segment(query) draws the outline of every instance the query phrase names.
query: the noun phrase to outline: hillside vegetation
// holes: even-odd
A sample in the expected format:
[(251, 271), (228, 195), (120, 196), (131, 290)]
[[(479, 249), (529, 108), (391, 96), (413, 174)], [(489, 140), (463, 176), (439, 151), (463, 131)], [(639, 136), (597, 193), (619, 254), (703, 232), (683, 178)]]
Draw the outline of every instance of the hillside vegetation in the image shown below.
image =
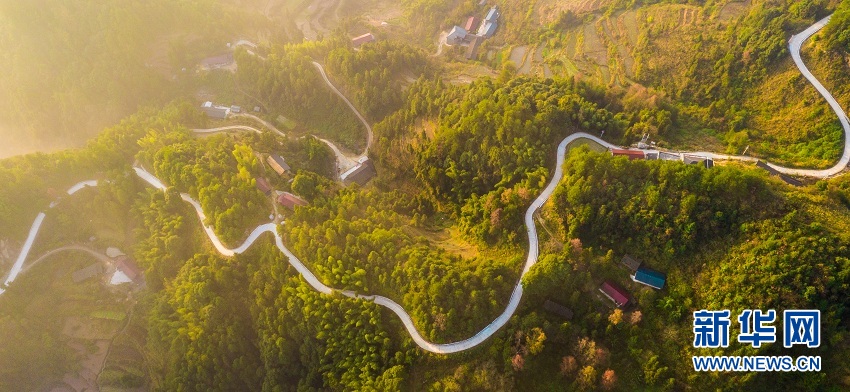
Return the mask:
[(78, 146), (107, 126), (136, 111), (143, 105), (161, 105), (178, 96), (186, 96), (186, 72), (180, 72), (185, 66), (190, 72), (201, 58), (225, 49), (224, 45), (249, 25), (260, 28), (257, 19), (225, 3), (214, 0), (127, 2), (56, 1), (52, 0), (26, 2), (0, 0), (0, 49), (8, 57), (0, 79), (0, 98), (4, 103), (0, 109), (0, 131), (6, 140), (15, 141), (0, 146), (0, 157), (34, 150)]
[[(571, 145), (555, 192), (534, 217), (540, 238), (538, 262), (520, 279), (529, 245), (523, 215), (554, 173), (556, 145), (571, 133), (586, 132), (625, 146), (647, 134), (662, 147), (695, 147), (755, 155), (788, 164), (825, 167), (838, 158), (842, 137), (832, 112), (788, 59), (787, 38), (837, 8), (833, 22), (806, 47), (803, 55), (841, 100), (850, 97), (847, 76), (849, 2), (760, 0), (744, 3), (721, 1), (499, 1), (504, 23), (476, 61), (464, 62), (424, 54), (440, 30), (486, 8), (475, 1), (403, 0), (401, 9), (407, 33), (352, 49), (344, 28), (366, 22), (346, 19), (323, 41), (277, 44), (256, 55), (237, 49), (237, 73), (213, 72), (206, 81), (258, 102), (268, 120), (296, 124), (287, 134), (239, 132), (199, 136), (189, 129), (210, 123), (193, 102), (176, 101), (159, 110), (143, 109), (76, 150), (22, 156), (0, 160), (0, 237), (11, 251), (19, 249), (37, 212), (48, 211), (34, 251), (39, 254), (64, 244), (87, 243), (100, 249), (120, 243), (145, 272), (146, 288), (95, 300), (100, 284), (69, 285), (65, 277), (88, 260), (39, 265), (13, 284), (0, 299), (0, 328), (14, 344), (0, 344), (0, 389), (48, 388), (75, 370), (74, 340), (61, 330), (74, 311), (54, 308), (67, 301), (89, 316), (135, 304), (99, 381), (99, 388), (147, 388), (153, 390), (340, 391), (843, 390), (850, 388), (850, 312), (850, 177), (843, 175), (791, 187), (749, 163), (719, 162), (712, 169), (675, 161), (634, 161), (591, 150), (589, 142)], [(181, 191), (200, 201), (208, 225), (232, 248), (274, 212), (282, 242), (324, 283), (339, 290), (386, 296), (403, 306), (424, 338), (435, 343), (459, 342), (483, 330), (503, 311), (518, 279), (525, 290), (517, 312), (488, 341), (462, 353), (440, 356), (418, 348), (395, 313), (368, 300), (314, 291), (266, 233), (243, 253), (228, 258), (216, 253)], [(755, 348), (736, 342), (734, 325), (728, 349), (694, 349), (693, 312), (700, 309), (741, 311), (745, 309), (820, 309), (822, 345), (786, 349), (778, 342)], [(379, 176), (364, 186), (339, 184), (330, 149), (311, 134), (337, 141), (347, 150), (362, 151), (366, 138), (361, 122), (323, 80), (312, 61), (325, 64), (330, 78), (374, 124), (374, 146), (369, 150)], [(690, 360), (693, 355), (821, 355), (822, 373), (696, 373)], [(151, 26), (166, 29), (183, 15), (172, 7), (200, 15), (215, 3), (189, 1), (140, 9), (132, 33), (117, 54)], [(661, 291), (634, 283), (620, 260), (627, 253), (668, 276)], [(597, 290), (603, 280), (613, 280), (631, 292), (632, 306), (616, 310)], [(288, 210), (256, 188), (262, 176), (278, 191), (292, 191), (309, 203)], [(142, 164), (170, 187), (164, 192), (151, 188), (133, 173), (133, 164)], [(282, 153), (294, 172), (280, 177), (263, 163), (268, 153)], [(458, 83), (455, 73), (488, 66), (499, 76)], [(95, 178), (103, 185), (68, 197), (63, 191), (79, 180)], [(547, 299), (568, 307), (574, 316), (565, 318), (543, 308)], [(80, 5), (87, 12), (119, 12), (123, 5)], [(132, 79), (167, 97), (155, 79)], [(507, 61), (521, 45), (527, 65)], [(454, 251), (439, 242), (446, 237), (467, 251)], [(211, 27), (211, 20), (181, 20)], [(163, 24), (143, 23), (160, 15)]]
[[(824, 100), (802, 76), (790, 59), (788, 39), (831, 12), (842, 2), (832, 0), (731, 2), (727, 1), (584, 1), (568, 2), (536, 1), (527, 3), (505, 0), (496, 3), (503, 13), (497, 35), (485, 42), (479, 62), (498, 69), (511, 60), (520, 74), (539, 77), (576, 78), (608, 88), (613, 94), (640, 91), (639, 100), (667, 105), (674, 121), (670, 127), (648, 127), (625, 140), (634, 143), (643, 133), (664, 146), (694, 150), (709, 150), (738, 154), (743, 152), (789, 166), (825, 168), (837, 161), (842, 149), (841, 127)], [(828, 65), (813, 68), (816, 76), (841, 91), (837, 97), (846, 108), (850, 105), (843, 87), (847, 85), (847, 51), (838, 44), (829, 43), (829, 49), (810, 51), (808, 45), (803, 49), (812, 55), (805, 59), (810, 65), (829, 60)], [(486, 6), (472, 7), (466, 2), (403, 2), (412, 15), (426, 4), (433, 8), (448, 7), (446, 21), (439, 27), (446, 31), (454, 24), (462, 24), (468, 15), (484, 15)], [(829, 36), (844, 43), (841, 10), (831, 25), (819, 37)], [(456, 65), (454, 73), (475, 73), (475, 62)]]

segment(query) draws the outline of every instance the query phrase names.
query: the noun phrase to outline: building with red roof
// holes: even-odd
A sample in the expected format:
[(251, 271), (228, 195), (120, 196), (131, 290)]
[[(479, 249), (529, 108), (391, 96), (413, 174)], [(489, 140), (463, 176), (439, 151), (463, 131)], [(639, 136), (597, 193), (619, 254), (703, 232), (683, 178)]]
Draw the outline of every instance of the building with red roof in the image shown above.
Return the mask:
[(258, 177), (257, 179), (256, 177), (256, 187), (265, 194), (268, 195), (271, 193), (272, 188), (268, 180), (262, 177)]
[(638, 150), (613, 149), (610, 149), (612, 156), (625, 156), (629, 158), (629, 160), (644, 159), (645, 155), (644, 151)]
[(290, 209), (294, 209), (296, 205), (297, 206), (305, 206), (309, 204), (304, 200), (295, 195), (288, 192), (282, 192), (277, 200), (280, 204)]
[(629, 304), (629, 293), (624, 289), (608, 279), (599, 287), (599, 291), (609, 299), (616, 304), (617, 307), (622, 308)]
[(473, 31), (473, 29), (475, 29), (478, 24), (478, 19), (474, 16), (470, 16), (467, 20), (466, 25), (465, 23), (464, 29), (468, 31)]
[(131, 259), (128, 256), (124, 255), (116, 258), (116, 268), (134, 282), (138, 283), (142, 276), (142, 271), (140, 267)]

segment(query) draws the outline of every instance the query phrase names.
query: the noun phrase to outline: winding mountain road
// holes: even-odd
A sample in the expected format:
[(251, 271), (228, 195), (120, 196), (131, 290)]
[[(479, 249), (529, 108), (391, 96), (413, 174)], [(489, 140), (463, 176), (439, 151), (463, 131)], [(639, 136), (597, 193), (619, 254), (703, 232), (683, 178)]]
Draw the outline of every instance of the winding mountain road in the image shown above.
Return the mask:
[[(474, 347), (485, 341), (507, 323), (518, 307), (523, 293), (521, 279), (516, 284), (504, 311), (489, 324), (470, 338), (453, 343), (439, 344), (427, 341), (416, 328), (411, 318), (401, 305), (386, 297), (374, 295), (363, 295), (347, 290), (336, 290), (321, 282), (283, 243), (275, 223), (269, 223), (258, 226), (239, 247), (232, 249), (226, 247), (215, 234), (212, 227), (204, 225), (205, 215), (199, 203), (184, 192), (181, 197), (194, 207), (207, 235), (217, 251), (226, 257), (245, 252), (262, 234), (269, 233), (274, 237), (276, 246), (288, 259), (290, 263), (304, 278), (309, 285), (321, 293), (330, 294), (336, 291), (349, 297), (370, 301), (387, 308), (397, 315), (416, 344), (423, 349), (435, 353), (446, 354), (460, 352)], [(770, 165), (782, 173), (823, 178), (830, 177), (842, 171), (850, 160), (850, 127), (845, 113), (834, 99), (800, 61), (799, 53), (802, 43), (826, 24), (830, 18), (825, 18), (800, 34), (793, 37), (790, 42), (791, 53), (801, 71), (826, 99), (839, 117), (845, 132), (845, 146), (842, 158), (834, 167), (824, 170), (793, 169)], [(583, 139), (591, 140), (608, 148), (618, 147), (592, 135), (580, 132), (567, 136), (558, 144), (555, 170), (548, 184), (528, 208), (524, 217), (528, 237), (529, 249), (521, 276), (525, 275), (537, 261), (539, 255), (537, 230), (533, 220), (535, 212), (541, 208), (549, 198), (564, 175), (563, 166), (568, 145), (575, 141)], [(24, 246), (6, 281), (7, 285), (14, 280), (29, 252), (45, 216), (43, 212), (36, 217)], [(134, 167), (136, 174), (153, 187), (164, 191), (168, 188), (153, 175), (140, 167)], [(707, 152), (691, 152), (687, 154), (705, 156), (720, 160), (725, 159), (751, 161), (756, 159), (750, 157), (732, 156)], [(349, 105), (367, 126), (369, 130), (369, 145), (371, 141), (371, 128), (348, 101), (329, 81), (319, 63), (314, 63), (326, 81)], [(71, 188), (68, 193), (72, 194), (85, 187), (98, 185), (96, 181), (84, 181)]]
[(349, 101), (347, 97), (338, 90), (329, 79), (323, 67), (320, 63), (313, 61), (312, 63), (317, 69), (325, 82), (348, 106), (354, 113), (365, 127), (367, 131), (367, 144), (365, 149), (361, 156), (366, 156), (370, 147), (371, 147), (373, 140), (373, 133), (372, 128), (365, 118), (353, 104)]
[(258, 133), (262, 133), (262, 131), (256, 128), (248, 126), (240, 125), (232, 125), (230, 126), (226, 126), (213, 128), (197, 129), (191, 129), (192, 132), (199, 134), (208, 134), (221, 132), (236, 131), (248, 131)]

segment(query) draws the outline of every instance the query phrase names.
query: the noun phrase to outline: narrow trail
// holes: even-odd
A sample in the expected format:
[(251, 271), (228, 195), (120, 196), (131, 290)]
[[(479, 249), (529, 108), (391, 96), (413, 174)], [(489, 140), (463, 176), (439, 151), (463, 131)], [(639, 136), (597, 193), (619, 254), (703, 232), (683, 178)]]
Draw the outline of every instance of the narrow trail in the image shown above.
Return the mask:
[(320, 63), (313, 61), (313, 65), (317, 68), (326, 84), (343, 100), (354, 113), (365, 127), (367, 131), (367, 144), (365, 149), (361, 156), (367, 156), (373, 141), (373, 131), (371, 126), (362, 114), (358, 110), (348, 99), (348, 98), (337, 89), (329, 79), (323, 67)]
[(46, 259), (58, 253), (69, 251), (76, 251), (86, 253), (94, 257), (98, 260), (105, 263), (111, 263), (112, 259), (96, 250), (86, 246), (80, 245), (67, 245), (49, 251), (39, 257), (22, 268), (20, 273), (25, 273)]
[[(245, 252), (262, 234), (269, 233), (274, 237), (276, 246), (287, 257), (289, 262), (311, 287), (324, 294), (339, 293), (345, 296), (373, 302), (387, 308), (397, 315), (414, 342), (423, 349), (431, 352), (443, 354), (455, 353), (473, 348), (484, 342), (509, 321), (517, 309), (523, 294), (521, 279), (537, 261), (539, 254), (539, 241), (533, 215), (542, 207), (552, 194), (564, 175), (563, 167), (568, 145), (575, 141), (585, 139), (594, 141), (607, 148), (619, 148), (591, 134), (579, 132), (565, 137), (557, 147), (555, 168), (552, 178), (526, 211), (524, 221), (528, 237), (529, 248), (525, 264), (504, 311), (489, 324), (470, 338), (456, 342), (440, 344), (427, 341), (416, 328), (411, 318), (401, 305), (384, 296), (359, 294), (348, 290), (336, 290), (323, 283), (285, 246), (274, 222), (258, 226), (241, 245), (233, 249), (226, 247), (216, 235), (211, 227), (204, 225), (205, 215), (199, 203), (187, 194), (182, 193), (181, 198), (193, 206), (206, 234), (217, 251), (224, 256), (232, 256)], [(839, 117), (845, 130), (845, 145), (844, 154), (836, 166), (825, 170), (792, 169), (771, 165), (782, 173), (823, 178), (830, 177), (842, 171), (850, 160), (850, 130), (846, 115), (828, 91), (812, 76), (800, 61), (800, 70), (822, 94)], [(10, 284), (18, 274), (45, 217), (44, 211), (36, 217), (24, 246), (5, 283)], [(791, 38), (790, 45), (792, 54), (797, 62), (802, 43), (826, 24), (829, 18), (825, 18), (800, 34)], [(167, 187), (153, 175), (137, 165), (134, 169), (139, 177), (155, 188), (165, 191)], [(731, 160), (754, 161), (753, 157), (732, 156), (707, 152), (690, 152), (685, 154), (700, 155), (720, 160)], [(368, 147), (371, 143), (371, 128), (348, 101), (327, 79), (320, 64), (314, 63), (330, 86), (341, 96), (358, 115), (370, 131)], [(67, 193), (72, 194), (87, 186), (97, 186), (97, 181), (84, 181), (72, 187)], [(58, 203), (53, 202), (51, 208)]]
[(248, 126), (238, 125), (233, 125), (231, 126), (226, 126), (214, 128), (198, 129), (191, 129), (192, 132), (200, 134), (207, 134), (223, 132), (234, 131), (248, 131), (258, 133), (262, 133), (262, 131), (256, 128)]
[(246, 118), (258, 122), (268, 129), (276, 133), (281, 136), (285, 137), (285, 133), (280, 130), (274, 125), (267, 121), (259, 117), (252, 114), (246, 113), (237, 113), (232, 115), (232, 117), (242, 118)]

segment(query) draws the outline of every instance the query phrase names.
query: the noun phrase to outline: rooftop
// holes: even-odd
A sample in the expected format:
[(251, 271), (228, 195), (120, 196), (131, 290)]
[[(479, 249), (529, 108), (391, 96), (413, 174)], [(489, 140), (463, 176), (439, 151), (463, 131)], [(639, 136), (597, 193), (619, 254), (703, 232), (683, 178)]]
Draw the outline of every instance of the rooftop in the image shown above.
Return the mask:
[(363, 162), (347, 171), (340, 176), (341, 180), (347, 185), (354, 183), (357, 183), (362, 186), (377, 174), (371, 160), (366, 159)]
[(635, 271), (639, 268), (640, 268), (641, 262), (633, 258), (629, 255), (625, 255), (622, 259), (622, 264), (629, 268), (630, 270)]
[(629, 297), (628, 293), (622, 288), (611, 281), (607, 280), (599, 287), (599, 291), (616, 304), (616, 306), (621, 308), (626, 306), (629, 302)]
[(644, 151), (638, 150), (616, 149), (610, 149), (612, 156), (627, 156), (631, 160), (640, 159), (644, 159), (645, 155)]
[(352, 39), (352, 44), (356, 47), (357, 47), (363, 44), (374, 41), (375, 39), (374, 35), (371, 33), (367, 33), (356, 37)]
[(636, 282), (644, 284), (657, 289), (661, 289), (665, 286), (666, 276), (659, 272), (643, 267), (639, 267), (635, 273), (632, 278)]
[(131, 259), (127, 256), (121, 256), (116, 259), (116, 265), (117, 269), (125, 274), (129, 278), (135, 282), (142, 276), (142, 271), (140, 267)]
[(568, 308), (562, 305), (552, 301), (546, 300), (544, 304), (544, 309), (549, 312), (560, 316), (568, 320), (573, 317), (573, 312)]

